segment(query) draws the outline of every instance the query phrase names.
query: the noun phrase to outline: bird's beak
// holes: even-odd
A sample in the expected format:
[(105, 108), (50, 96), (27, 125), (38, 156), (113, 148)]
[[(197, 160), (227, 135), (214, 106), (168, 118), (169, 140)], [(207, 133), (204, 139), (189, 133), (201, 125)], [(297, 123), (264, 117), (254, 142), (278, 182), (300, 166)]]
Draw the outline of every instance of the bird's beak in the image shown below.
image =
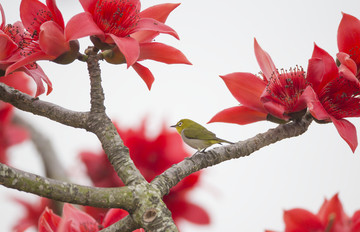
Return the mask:
[(169, 126), (172, 127), (176, 127), (178, 125), (174, 124), (176, 125)]

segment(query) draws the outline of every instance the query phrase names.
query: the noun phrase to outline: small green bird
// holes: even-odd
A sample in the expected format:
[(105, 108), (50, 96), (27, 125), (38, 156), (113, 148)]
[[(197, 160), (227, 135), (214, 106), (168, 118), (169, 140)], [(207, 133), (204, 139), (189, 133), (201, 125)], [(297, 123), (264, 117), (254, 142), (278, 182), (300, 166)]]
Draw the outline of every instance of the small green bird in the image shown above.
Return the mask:
[(214, 144), (218, 144), (223, 142), (231, 144), (233, 144), (232, 142), (218, 138), (217, 138), (215, 134), (208, 130), (204, 127), (197, 123), (189, 119), (182, 119), (175, 125), (174, 125), (170, 127), (175, 127), (185, 143), (191, 147), (198, 150), (199, 151), (205, 151), (205, 149)]

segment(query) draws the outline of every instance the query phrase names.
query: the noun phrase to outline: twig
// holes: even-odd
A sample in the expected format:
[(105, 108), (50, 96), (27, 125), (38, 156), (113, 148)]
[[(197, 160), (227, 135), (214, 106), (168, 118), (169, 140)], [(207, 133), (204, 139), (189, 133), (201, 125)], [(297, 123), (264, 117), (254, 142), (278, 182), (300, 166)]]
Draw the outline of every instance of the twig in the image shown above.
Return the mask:
[(77, 112), (66, 109), (55, 104), (49, 102), (43, 101), (37, 98), (34, 98), (2, 83), (0, 83), (0, 100), (7, 102), (11, 104), (17, 108), (24, 111), (30, 112), (36, 115), (42, 116), (66, 125), (77, 128), (87, 129), (88, 112)]

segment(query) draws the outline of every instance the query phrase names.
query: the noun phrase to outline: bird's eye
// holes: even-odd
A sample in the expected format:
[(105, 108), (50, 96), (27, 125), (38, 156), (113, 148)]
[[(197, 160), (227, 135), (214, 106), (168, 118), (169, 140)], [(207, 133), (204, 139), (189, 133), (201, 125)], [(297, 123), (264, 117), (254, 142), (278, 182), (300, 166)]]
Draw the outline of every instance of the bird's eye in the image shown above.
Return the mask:
[(179, 121), (178, 126), (182, 126), (182, 124), (184, 123), (180, 122)]

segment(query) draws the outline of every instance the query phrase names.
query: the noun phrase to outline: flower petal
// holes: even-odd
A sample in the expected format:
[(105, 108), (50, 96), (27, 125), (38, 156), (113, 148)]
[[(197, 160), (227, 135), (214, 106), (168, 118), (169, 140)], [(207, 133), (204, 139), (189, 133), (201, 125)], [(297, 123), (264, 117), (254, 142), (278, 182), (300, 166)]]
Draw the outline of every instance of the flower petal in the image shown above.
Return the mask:
[(76, 208), (70, 204), (66, 203), (63, 208), (63, 216), (57, 231), (69, 231), (66, 229), (74, 229), (75, 232), (76, 231), (98, 231), (98, 224), (94, 218), (82, 211)]
[(103, 221), (102, 225), (106, 228), (110, 226), (116, 222), (123, 218), (129, 214), (128, 212), (122, 209), (110, 209), (106, 214)]
[(276, 71), (276, 67), (269, 54), (262, 49), (259, 45), (256, 39), (254, 37), (254, 49), (256, 58), (259, 65), (267, 81), (269, 80), (274, 71)]
[(1, 4), (0, 3), (0, 7), (1, 19), (2, 19), (1, 23), (0, 28), (4, 28), (6, 23), (5, 15), (4, 10)]
[(72, 40), (78, 39), (86, 36), (95, 35), (99, 36), (103, 38), (105, 37), (104, 33), (97, 25), (94, 21), (92, 16), (91, 14), (87, 12), (83, 12), (76, 15), (71, 18), (68, 22), (65, 28), (65, 37), (67, 41)]
[(55, 56), (53, 57), (58, 57), (64, 53), (70, 50), (69, 43), (65, 40), (63, 31), (59, 25), (53, 21), (50, 21), (43, 23), (40, 28), (39, 39), (39, 45), (42, 51), (43, 51), (48, 55)]
[(32, 92), (29, 87), (29, 80), (30, 76), (25, 73), (26, 72), (20, 71), (18, 72), (14, 72), (6, 76), (1, 76), (0, 78), (0, 82), (12, 87), (24, 93), (31, 95), (32, 93)]
[(153, 83), (155, 78), (149, 69), (136, 62), (132, 65), (133, 68), (143, 80), (146, 84), (149, 90), (151, 89), (152, 83)]
[(5, 34), (0, 31), (0, 60), (3, 60), (7, 58), (14, 53), (14, 51), (18, 48), (17, 44), (13, 41), (12, 40), (9, 36)]
[(332, 228), (338, 228), (334, 231), (340, 230), (338, 231), (345, 231), (347, 230), (348, 222), (348, 217), (345, 213), (343, 209), (342, 205), (338, 197), (338, 194), (336, 194), (329, 200), (325, 200), (319, 211), (317, 215), (324, 225), (327, 225), (329, 222), (329, 218), (334, 216), (334, 220)]
[(340, 52), (344, 52), (350, 55), (350, 57), (354, 60), (356, 64), (360, 65), (360, 49), (359, 51), (360, 43), (360, 20), (353, 16), (345, 13), (343, 13), (343, 16), (338, 28), (337, 36), (337, 40), (338, 46)]
[(168, 64), (180, 64), (178, 63), (187, 64), (191, 64), (185, 56), (181, 51), (175, 48), (168, 45), (162, 43), (152, 42), (150, 43), (141, 43), (140, 46), (140, 53), (139, 60), (142, 60), (149, 59), (161, 62)]
[(160, 4), (152, 6), (144, 10), (139, 13), (140, 18), (152, 18), (160, 22), (164, 23), (171, 12), (181, 4), (179, 3), (163, 3), (165, 4)]
[(55, 0), (46, 0), (46, 4), (49, 10), (51, 11), (53, 20), (60, 26), (63, 31), (64, 28), (64, 21), (62, 15), (60, 11), (57, 7), (56, 2)]
[[(323, 77), (315, 82), (320, 84), (316, 87), (314, 85), (314, 89), (317, 93), (318, 89), (321, 89), (327, 84), (331, 81), (338, 77), (338, 68), (333, 58), (324, 50), (319, 47), (315, 44), (314, 43), (314, 48), (312, 56), (312, 58), (318, 58), (322, 60), (323, 62)], [(321, 68), (320, 67), (315, 70), (321, 70)], [(310, 78), (310, 84), (312, 80)], [(312, 77), (308, 75), (308, 77), (310, 77), (311, 78)], [(321, 77), (316, 77), (319, 78)]]
[(208, 123), (217, 122), (233, 123), (243, 125), (255, 122), (260, 121), (266, 120), (267, 116), (267, 114), (259, 111), (254, 110), (244, 106), (236, 106), (221, 111), (216, 114), (216, 115), (212, 117)]
[(350, 122), (344, 119), (336, 119), (332, 117), (331, 119), (335, 126), (339, 134), (348, 144), (353, 152), (355, 152), (356, 149), (358, 144), (357, 134), (355, 126)]
[(56, 232), (61, 219), (58, 215), (54, 214), (52, 210), (46, 207), (46, 208), (42, 214), (39, 219), (38, 227), (38, 231), (41, 232)]
[(128, 37), (119, 37), (112, 34), (110, 34), (111, 37), (114, 41), (119, 49), (123, 54), (125, 58), (127, 63), (127, 67), (129, 67), (133, 65), (138, 59), (140, 54), (140, 47), (138, 41), (137, 42), (134, 38)]
[(319, 87), (323, 78), (325, 70), (324, 63), (324, 62), (322, 59), (318, 58), (310, 58), (308, 64), (307, 74), (306, 78), (309, 83), (311, 83), (312, 87), (315, 91), (315, 92), (319, 92), (320, 91)]
[(328, 121), (330, 120), (330, 116), (323, 106), (319, 100), (317, 95), (312, 88), (313, 87), (308, 86), (304, 91), (301, 97), (301, 101), (305, 101), (307, 104), (307, 106), (312, 116), (319, 120), (323, 120)]
[(340, 52), (336, 55), (341, 64), (345, 65), (355, 76), (357, 73), (357, 66), (353, 59), (350, 58), (350, 55), (347, 54), (342, 52)]
[(210, 218), (208, 214), (204, 209), (199, 206), (194, 204), (187, 201), (183, 201), (181, 205), (182, 205), (184, 212), (182, 215), (183, 218), (191, 222), (196, 224), (205, 225), (210, 224)]
[(34, 79), (35, 82), (37, 86), (37, 90), (35, 94), (35, 98), (36, 97), (45, 92), (45, 90), (42, 81), (44, 81), (47, 85), (47, 95), (51, 93), (53, 88), (52, 89), (52, 84), (48, 77), (47, 76), (43, 71), (40, 66), (37, 65), (36, 68), (32, 68), (32, 69), (29, 68), (25, 69), (25, 72)]
[(296, 209), (286, 210), (283, 215), (286, 228), (285, 231), (303, 231), (301, 232), (310, 231), (324, 231), (325, 227), (316, 215), (306, 210), (297, 208)]
[(6, 74), (4, 75), (7, 75), (20, 68), (24, 66), (34, 62), (38, 60), (52, 60), (56, 58), (55, 56), (49, 55), (43, 52), (37, 52), (25, 57), (24, 57), (15, 63), (11, 65), (6, 69)]
[(242, 104), (254, 110), (261, 111), (259, 112), (267, 113), (263, 106), (262, 101), (261, 103), (260, 98), (266, 86), (266, 84), (263, 80), (256, 76), (250, 73), (243, 73), (238, 72), (220, 76), (224, 81), (227, 87), (235, 98)]
[[(160, 22), (165, 23), (167, 18), (172, 11), (181, 4), (164, 3), (166, 4), (161, 4), (150, 7), (139, 13), (140, 18), (152, 18)], [(159, 32), (149, 31), (140, 31), (133, 33), (131, 36), (140, 42), (151, 42), (158, 34), (159, 36)]]
[(175, 30), (174, 30), (170, 27), (154, 19), (150, 18), (141, 18), (138, 22), (137, 26), (130, 32), (133, 33), (139, 31), (144, 31), (142, 30), (150, 31), (154, 31), (156, 32), (168, 34), (173, 36), (177, 39), (179, 39), (179, 37)]
[(83, 8), (86, 12), (93, 13), (97, 2), (99, 0), (79, 0)]
[(43, 22), (49, 20), (50, 12), (49, 8), (44, 4), (37, 0), (22, 0), (20, 6), (20, 14), (21, 20), (24, 26), (31, 34), (37, 31), (38, 32), (40, 31), (40, 27)]
[(289, 118), (284, 115), (285, 111), (285, 107), (284, 105), (277, 102), (275, 101), (269, 100), (265, 102), (263, 102), (263, 104), (264, 108), (272, 115), (276, 117), (276, 118), (288, 120)]

